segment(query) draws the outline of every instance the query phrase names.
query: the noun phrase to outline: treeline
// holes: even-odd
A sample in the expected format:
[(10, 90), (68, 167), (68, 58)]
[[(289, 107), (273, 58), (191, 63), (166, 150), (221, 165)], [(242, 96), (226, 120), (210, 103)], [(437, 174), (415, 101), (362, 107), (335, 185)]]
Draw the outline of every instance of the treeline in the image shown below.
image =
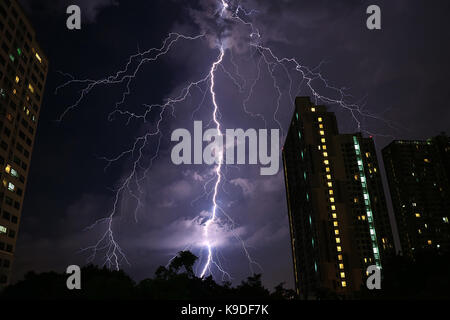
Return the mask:
[(278, 285), (272, 293), (262, 285), (261, 274), (256, 274), (247, 278), (234, 288), (228, 281), (221, 284), (216, 283), (212, 277), (202, 278), (196, 277), (192, 269), (198, 257), (187, 251), (182, 251), (173, 259), (167, 268), (162, 266), (157, 269), (153, 278), (145, 279), (137, 283), (130, 278), (125, 272), (112, 270), (91, 265), (81, 268), (81, 290), (68, 290), (66, 282), (69, 275), (64, 273), (48, 272), (37, 274), (33, 272), (28, 272), (22, 281), (8, 287), (1, 293), (0, 297), (6, 299), (92, 299), (96, 300), (107, 299), (131, 300), (140, 299), (165, 300), (189, 300), (248, 299), (269, 300), (276, 299), (283, 300), (295, 298), (295, 291), (284, 288), (283, 284)]

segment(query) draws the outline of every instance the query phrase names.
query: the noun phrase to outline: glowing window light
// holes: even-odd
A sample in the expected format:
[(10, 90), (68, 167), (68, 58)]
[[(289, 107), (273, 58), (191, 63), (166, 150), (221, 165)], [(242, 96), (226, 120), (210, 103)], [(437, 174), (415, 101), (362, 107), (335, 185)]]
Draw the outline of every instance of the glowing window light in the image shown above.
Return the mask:
[(332, 179), (330, 174), (329, 174), (325, 176), (327, 177), (326, 178), (329, 180), (331, 180)]
[(331, 210), (335, 211), (336, 209), (335, 205), (332, 205), (331, 208)]
[(321, 143), (326, 143), (326, 139), (325, 138), (321, 138)]
[(40, 63), (42, 63), (42, 60), (38, 53), (36, 52), (35, 56)]
[(339, 252), (343, 251), (342, 250), (341, 246), (337, 246), (337, 251)]
[(338, 256), (338, 260), (342, 261), (343, 259), (342, 255), (340, 253)]
[(319, 124), (319, 128), (322, 129), (324, 128), (323, 124)]
[(8, 190), (10, 191), (14, 191), (15, 189), (15, 185), (13, 183), (9, 182), (8, 185)]
[(34, 93), (34, 87), (30, 84), (32, 83), (29, 83), (28, 88), (30, 91), (30, 92)]
[(336, 237), (335, 239), (337, 244), (339, 244), (341, 241), (339, 237)]
[(7, 232), (7, 228), (3, 226), (0, 225), (0, 233), (6, 234)]
[(329, 160), (324, 160), (324, 164), (327, 165), (329, 165)]
[(341, 283), (342, 287), (346, 287), (346, 281), (342, 281)]
[(330, 172), (330, 168), (328, 167), (326, 167), (326, 172)]
[(337, 219), (337, 217), (336, 213), (333, 213), (332, 215), (333, 219)]
[[(359, 170), (359, 175), (361, 179), (361, 185), (364, 193), (365, 205), (366, 212), (368, 216), (368, 221), (369, 229), (371, 234), (372, 246), (374, 254), (375, 260), (375, 264), (381, 269), (381, 263), (379, 255), (379, 251), (377, 242), (375, 226), (373, 220), (371, 213), (370, 199), (365, 181), (365, 174), (362, 159), (360, 153), (360, 146), (357, 137), (353, 135), (354, 147), (356, 156)], [(362, 216), (362, 219), (365, 220), (365, 216)]]
[(322, 148), (323, 150), (327, 150), (327, 146), (325, 145), (323, 145)]
[(325, 133), (323, 130), (320, 130), (319, 133), (322, 137)]
[(20, 79), (17, 75), (15, 78), (15, 82), (18, 83), (19, 83)]
[(315, 107), (312, 107), (311, 110), (311, 112), (316, 112), (316, 111)]
[(335, 231), (335, 235), (339, 235), (339, 230), (337, 228)]
[(332, 182), (329, 182), (327, 183), (328, 187), (332, 187), (333, 186)]
[(421, 216), (421, 214), (419, 213), (415, 213), (415, 217), (420, 218)]
[(333, 190), (330, 189), (329, 191), (329, 195), (333, 195), (334, 191), (333, 193)]
[(330, 202), (332, 203), (336, 202), (335, 201), (334, 197), (330, 197)]
[(322, 117), (318, 117), (318, 122), (322, 122)]
[(334, 227), (338, 227), (338, 222), (336, 221), (334, 221), (333, 224)]
[(345, 272), (341, 272), (340, 275), (341, 278), (345, 278)]
[(339, 265), (339, 269), (344, 269), (344, 266), (341, 262)]
[(323, 152), (323, 156), (326, 157), (328, 157), (328, 153), (327, 152)]
[(432, 240), (428, 240), (427, 242), (429, 246), (430, 245), (432, 244)]

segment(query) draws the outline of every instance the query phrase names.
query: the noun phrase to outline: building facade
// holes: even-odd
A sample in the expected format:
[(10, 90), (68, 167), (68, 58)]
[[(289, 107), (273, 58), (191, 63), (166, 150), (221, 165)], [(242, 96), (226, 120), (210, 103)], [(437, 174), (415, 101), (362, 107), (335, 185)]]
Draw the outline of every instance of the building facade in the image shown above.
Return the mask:
[(413, 258), (416, 252), (431, 249), (441, 251), (450, 251), (450, 185), (449, 166), (450, 142), (448, 136), (441, 135), (432, 139), (425, 141), (395, 140), (383, 149), (382, 153), (396, 220), (400, 241), (402, 253)]
[(0, 289), (8, 284), (10, 280), (24, 197), (30, 164), (48, 68), (48, 61), (36, 41), (34, 30), (17, 1), (9, 0), (0, 0), (0, 7), (0, 148), (0, 173), (1, 177), (0, 192)]
[(339, 134), (335, 115), (327, 110), (325, 106), (316, 106), (306, 97), (298, 97), (295, 102), (295, 110), (283, 150), (283, 159), (295, 280), (297, 293), (303, 298), (308, 299), (316, 297), (325, 291), (344, 296), (352, 296), (365, 283), (367, 266), (372, 265), (382, 266), (383, 255), (394, 251), (393, 239), (374, 144), (371, 138), (364, 138), (360, 133), (352, 134)]

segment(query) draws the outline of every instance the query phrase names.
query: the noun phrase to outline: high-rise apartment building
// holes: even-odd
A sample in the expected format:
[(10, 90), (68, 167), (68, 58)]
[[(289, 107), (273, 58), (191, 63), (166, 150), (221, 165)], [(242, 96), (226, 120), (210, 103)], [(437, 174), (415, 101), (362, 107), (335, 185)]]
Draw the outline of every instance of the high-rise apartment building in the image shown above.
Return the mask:
[(369, 265), (381, 266), (384, 255), (394, 250), (392, 233), (374, 145), (372, 138), (364, 138), (360, 133), (352, 134), (339, 134), (336, 119), (334, 113), (328, 112), (325, 106), (316, 106), (306, 97), (298, 97), (295, 102), (295, 110), (283, 150), (283, 158), (288, 209), (296, 289), (299, 295), (304, 298), (313, 298), (325, 290), (339, 295), (350, 296), (360, 289), (366, 278), (366, 270)]
[(47, 60), (36, 40), (34, 30), (17, 1), (7, 0), (0, 0), (0, 143), (0, 283), (0, 288), (6, 285), (10, 280), (18, 231), (21, 218), (21, 213), (27, 181), (34, 141), (48, 68)]
[(415, 252), (430, 249), (441, 251), (450, 251), (450, 161), (450, 140), (445, 134), (426, 141), (417, 141), (395, 140), (383, 149), (382, 153), (400, 239), (403, 254), (414, 258)]

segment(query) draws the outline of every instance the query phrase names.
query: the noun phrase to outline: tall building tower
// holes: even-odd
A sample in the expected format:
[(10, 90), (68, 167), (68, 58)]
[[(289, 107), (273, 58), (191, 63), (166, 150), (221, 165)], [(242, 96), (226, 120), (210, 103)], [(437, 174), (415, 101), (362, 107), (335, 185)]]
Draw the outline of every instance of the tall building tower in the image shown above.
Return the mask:
[(384, 148), (382, 153), (400, 239), (403, 254), (414, 258), (414, 252), (430, 249), (445, 251), (450, 251), (450, 202), (449, 163), (450, 145), (448, 137), (442, 135), (426, 141), (412, 141), (400, 140), (394, 141)]
[(47, 61), (35, 38), (35, 33), (31, 25), (17, 1), (1, 0), (0, 7), (0, 151), (0, 289), (9, 283), (10, 278), (24, 197), (34, 141), (48, 68)]
[(371, 138), (363, 138), (361, 134), (339, 134), (335, 115), (327, 111), (326, 107), (313, 105), (308, 97), (298, 97), (295, 102), (295, 110), (283, 150), (283, 158), (288, 209), (294, 265), (294, 272), (297, 293), (303, 298), (314, 298), (324, 291), (349, 296), (360, 289), (366, 278), (366, 271), (369, 264), (381, 267), (383, 256), (394, 249), (391, 230), (374, 144)]

